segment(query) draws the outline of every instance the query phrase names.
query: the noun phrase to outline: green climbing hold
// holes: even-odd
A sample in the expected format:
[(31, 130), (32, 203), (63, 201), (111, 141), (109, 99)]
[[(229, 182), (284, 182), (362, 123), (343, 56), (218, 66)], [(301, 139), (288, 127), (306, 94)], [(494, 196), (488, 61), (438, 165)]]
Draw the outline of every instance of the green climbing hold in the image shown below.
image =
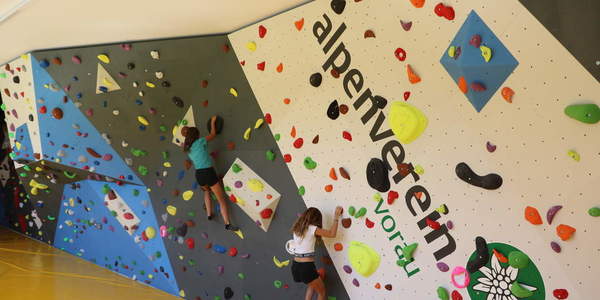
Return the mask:
[(181, 125), (186, 126), (188, 125), (188, 121), (184, 119), (185, 120), (181, 120)]
[(251, 296), (248, 294), (244, 294), (243, 298), (245, 299), (243, 300), (251, 300)]
[(245, 275), (242, 273), (238, 273), (237, 275), (239, 279), (243, 279), (241, 280), (245, 279)]
[(224, 191), (226, 192), (230, 192), (231, 190), (232, 189), (228, 186), (224, 186)]
[(328, 296), (328, 300), (336, 300), (338, 299), (334, 296)]
[(242, 170), (240, 166), (239, 165), (234, 163), (231, 168), (234, 173), (238, 173), (239, 172)]
[(134, 189), (133, 192), (133, 196), (138, 196), (140, 193), (138, 189)]
[(18, 174), (20, 175), (18, 176), (23, 177), (27, 177), (27, 173), (23, 172)]
[(354, 216), (355, 218), (359, 218), (365, 215), (367, 211), (368, 210), (364, 207), (363, 207), (359, 209)]
[(274, 139), (277, 141), (279, 141), (281, 136), (280, 135), (279, 133), (278, 133), (274, 135)]
[(356, 210), (354, 206), (350, 206), (348, 209), (348, 213), (350, 216), (354, 216), (356, 212)]
[(412, 244), (405, 246), (407, 247), (402, 248), (402, 252), (404, 257), (407, 261), (409, 261), (413, 259), (413, 254), (416, 249), (418, 245), (418, 243), (412, 243)]
[(317, 167), (317, 163), (316, 162), (312, 160), (312, 158), (307, 156), (304, 160), (303, 162), (306, 169), (307, 168), (308, 170), (312, 170), (316, 168)]
[(112, 212), (111, 210), (111, 214), (114, 218), (115, 217), (118, 215), (117, 212), (113, 210)]
[(212, 299), (217, 300), (221, 300), (221, 297), (219, 296), (214, 296), (214, 298)]
[(27, 171), (31, 171), (31, 168), (27, 165), (26, 165), (22, 168)]
[(140, 149), (134, 148), (133, 149), (132, 147), (131, 152), (135, 157), (147, 156), (145, 155), (149, 154), (145, 151)]
[(0, 107), (4, 112), (6, 110), (6, 106), (3, 102), (0, 106)]
[(304, 186), (300, 186), (298, 189), (298, 193), (300, 196), (304, 196), (305, 194), (305, 188)]
[(142, 165), (141, 164), (138, 168), (138, 172), (143, 176), (147, 175), (149, 171), (148, 172), (148, 168)]
[(50, 216), (47, 216), (47, 219), (51, 221), (54, 221), (56, 218), (52, 216), (48, 215)]
[(72, 179), (76, 177), (76, 173), (71, 173), (67, 171), (63, 171), (64, 176), (70, 179)]
[(167, 160), (169, 157), (169, 153), (168, 151), (164, 151), (161, 153), (164, 160)]
[(190, 211), (186, 214), (190, 217), (195, 217), (195, 212), (194, 211)]
[(593, 217), (597, 217), (600, 216), (600, 208), (596, 207), (593, 207), (588, 210), (588, 214)]
[(266, 159), (270, 161), (273, 161), (275, 158), (275, 153), (272, 152), (274, 151), (268, 150), (266, 153)]
[(107, 184), (104, 184), (102, 188), (102, 192), (103, 194), (107, 194), (109, 193), (111, 189), (110, 188)]
[(533, 292), (525, 288), (515, 281), (510, 286), (510, 290), (512, 293), (512, 294), (518, 298), (524, 298), (531, 297), (533, 294)]
[(167, 131), (167, 127), (163, 125), (161, 125), (160, 124), (159, 129), (161, 132), (165, 132)]
[(274, 286), (277, 288), (281, 288), (283, 284), (280, 280), (275, 280), (274, 282)]
[(196, 261), (192, 259), (188, 260), (189, 267), (190, 266), (194, 266), (196, 265)]
[(581, 104), (579, 105), (570, 105), (565, 108), (564, 113), (568, 116), (583, 123), (592, 124), (598, 123), (600, 120), (600, 107), (595, 104)]
[(176, 227), (171, 226), (169, 228), (168, 226), (167, 232), (172, 233), (174, 233), (176, 229), (174, 228)]
[(520, 269), (525, 268), (528, 264), (530, 260), (529, 257), (522, 252), (518, 251), (513, 251), (508, 254), (509, 265), (515, 268)]
[(404, 267), (410, 262), (404, 259), (398, 259), (400, 260), (396, 260), (398, 261), (396, 262), (398, 266), (403, 267)]
[(443, 300), (447, 300), (449, 299), (449, 295), (447, 290), (443, 287), (441, 287), (441, 286), (437, 288), (437, 294), (439, 299)]

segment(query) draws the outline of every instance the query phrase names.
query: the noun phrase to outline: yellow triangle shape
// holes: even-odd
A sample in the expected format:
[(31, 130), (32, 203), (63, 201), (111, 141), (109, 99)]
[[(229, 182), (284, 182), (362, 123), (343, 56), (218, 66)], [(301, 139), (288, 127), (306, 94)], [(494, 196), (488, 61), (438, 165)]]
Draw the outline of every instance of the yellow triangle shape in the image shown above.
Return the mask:
[(98, 63), (97, 79), (96, 86), (96, 94), (100, 94), (102, 93), (115, 91), (121, 89), (118, 83), (114, 79), (106, 70), (102, 65)]

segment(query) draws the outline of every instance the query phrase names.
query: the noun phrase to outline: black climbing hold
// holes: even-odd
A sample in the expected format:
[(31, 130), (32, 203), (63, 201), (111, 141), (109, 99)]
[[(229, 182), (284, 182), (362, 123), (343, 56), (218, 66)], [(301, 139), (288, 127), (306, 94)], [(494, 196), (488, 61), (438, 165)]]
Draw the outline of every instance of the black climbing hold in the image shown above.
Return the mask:
[(327, 111), (327, 115), (330, 119), (335, 120), (339, 117), (340, 113), (340, 110), (337, 99), (336, 101), (335, 99), (329, 106)]
[(183, 101), (180, 97), (174, 96), (172, 99), (173, 103), (178, 107), (182, 108), (184, 106), (184, 102)]
[(224, 290), (224, 298), (227, 299), (231, 299), (233, 297), (234, 293), (232, 289), (230, 287), (226, 287)]
[(32, 114), (29, 114), (28, 117), (29, 121), (33, 122), (34, 120), (34, 118)]
[(491, 173), (484, 176), (477, 175), (466, 163), (462, 162), (456, 165), (455, 171), (458, 177), (462, 180), (472, 185), (486, 189), (492, 190), (497, 189), (502, 185), (503, 181), (501, 176), (497, 174)]
[(487, 245), (487, 243), (483, 237), (478, 236), (475, 240), (476, 246), (476, 256), (474, 260), (468, 261), (467, 266), (467, 270), (471, 273), (478, 271), (482, 267), (486, 265), (490, 257), (489, 251)]
[[(222, 117), (218, 116), (216, 118), (215, 125), (216, 133), (219, 134), (220, 134), (222, 130), (224, 125), (224, 121)], [(211, 119), (209, 118), (207, 122), (207, 131), (210, 132), (211, 128)]]
[(344, 10), (346, 5), (346, 1), (344, 0), (332, 0), (331, 3), (331, 7), (334, 12), (339, 15), (340, 14), (342, 14)]
[(161, 84), (162, 87), (170, 87), (171, 85), (169, 81), (163, 81)]
[(13, 82), (16, 84), (19, 84), (20, 83), (20, 79), (19, 76), (14, 76), (13, 78)]
[(182, 237), (185, 237), (186, 233), (187, 235), (188, 227), (186, 223), (183, 223), (181, 226), (176, 229), (177, 236), (178, 235)]
[(372, 158), (369, 162), (366, 169), (366, 173), (368, 184), (374, 189), (380, 192), (387, 192), (390, 187), (390, 182), (388, 176), (388, 170), (384, 162), (380, 159), (376, 158)]
[(135, 64), (133, 63), (129, 63), (128, 62), (127, 67), (129, 70), (133, 70), (135, 68)]
[(319, 73), (315, 73), (310, 76), (310, 84), (314, 87), (318, 87), (321, 85), (322, 81), (322, 75)]
[(383, 97), (378, 95), (377, 94), (374, 98), (376, 105), (379, 109), (384, 109), (388, 102), (386, 101), (388, 100)]

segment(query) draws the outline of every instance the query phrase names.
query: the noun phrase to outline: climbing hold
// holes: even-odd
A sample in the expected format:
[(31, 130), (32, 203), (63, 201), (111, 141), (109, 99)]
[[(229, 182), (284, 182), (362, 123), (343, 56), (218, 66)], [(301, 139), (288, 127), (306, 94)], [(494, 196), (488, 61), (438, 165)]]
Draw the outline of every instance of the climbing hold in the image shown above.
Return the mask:
[(246, 129), (243, 135), (243, 139), (247, 141), (249, 140), (251, 132), (251, 128), (250, 127)]
[(359, 218), (365, 215), (367, 211), (368, 210), (364, 207), (363, 207), (359, 209), (354, 216), (355, 218)]
[(194, 192), (192, 190), (188, 190), (183, 193), (182, 192), (182, 196), (183, 200), (188, 201), (193, 198)]
[(259, 118), (255, 123), (254, 129), (257, 129), (261, 127), (264, 122), (264, 119), (263, 118)]
[(322, 81), (322, 75), (319, 73), (315, 73), (311, 75), (309, 80), (310, 84), (314, 87), (318, 87), (321, 85)]
[(374, 38), (376, 37), (374, 32), (373, 31), (369, 29), (370, 30), (366, 30), (364, 34), (364, 38)]
[(401, 249), (405, 260), (410, 261), (412, 260), (414, 256), (413, 255), (415, 251), (418, 246), (418, 243), (413, 243), (409, 245), (408, 245)]
[(276, 68), (276, 70), (279, 74), (280, 73), (283, 71), (283, 63), (279, 63)]
[(301, 19), (296, 21), (295, 20), (294, 24), (297, 30), (300, 31), (302, 30), (304, 23), (304, 18)]
[(418, 109), (410, 104), (397, 101), (393, 102), (390, 110), (388, 123), (391, 129), (398, 140), (404, 144), (410, 143), (420, 136), (428, 126), (428, 120), (424, 114)]
[(375, 224), (374, 223), (373, 221), (372, 221), (367, 218), (365, 218), (365, 224), (367, 228), (373, 228)]
[(346, 5), (346, 1), (344, 0), (332, 0), (330, 4), (331, 7), (334, 12), (339, 15), (343, 13), (344, 10)]
[(349, 141), (352, 141), (352, 135), (348, 132), (347, 131), (343, 131), (342, 136), (345, 139)]
[(340, 113), (340, 110), (337, 99), (336, 101), (335, 99), (329, 106), (327, 110), (327, 115), (330, 119), (335, 120), (339, 117)]
[(456, 165), (455, 171), (458, 177), (462, 180), (472, 185), (486, 189), (493, 190), (497, 189), (501, 186), (503, 181), (501, 177), (497, 174), (491, 173), (483, 176), (477, 175), (466, 163), (462, 162)]
[(173, 97), (172, 98), (172, 102), (178, 107), (182, 108), (184, 106), (184, 102), (183, 101), (180, 97), (175, 96)]
[(274, 282), (274, 286), (277, 288), (281, 288), (283, 285), (283, 283), (279, 280), (275, 280)]
[(479, 82), (472, 82), (470, 87), (471, 87), (472, 90), (476, 92), (482, 92), (486, 90), (486, 86), (483, 83)]
[(491, 48), (487, 47), (482, 45), (482, 46), (479, 47), (481, 51), (481, 54), (486, 62), (488, 62), (491, 60), (492, 56), (492, 52)]
[(108, 55), (104, 54), (99, 54), (97, 57), (100, 61), (106, 64), (110, 63), (110, 57), (109, 59)]
[(351, 226), (352, 222), (353, 221), (349, 218), (343, 218), (341, 221), (343, 227), (347, 229), (348, 228)]
[(509, 262), (508, 258), (501, 253), (496, 249), (492, 249), (494, 255), (498, 260), (499, 262), (504, 263), (509, 263)]
[(380, 257), (378, 253), (369, 246), (363, 243), (355, 241), (352, 241), (348, 249), (348, 259), (353, 269), (358, 273), (365, 277), (368, 277), (374, 273), (378, 269), (380, 262)]
[(396, 58), (401, 61), (404, 61), (406, 58), (406, 52), (405, 50), (401, 48), (397, 48), (394, 53)]
[(537, 209), (533, 207), (529, 206), (528, 205), (525, 209), (525, 219), (534, 225), (538, 225), (542, 224), (542, 220), (540, 215)]
[(183, 237), (187, 234), (188, 230), (188, 227), (186, 223), (181, 224), (176, 230), (177, 235)]
[(310, 157), (306, 157), (303, 162), (304, 165), (308, 170), (312, 170), (316, 168), (317, 167), (317, 163)]
[(557, 242), (553, 241), (550, 244), (552, 250), (556, 252), (556, 253), (560, 253), (561, 251), (561, 247)]
[(275, 256), (273, 256), (273, 261), (275, 265), (279, 268), (282, 268), (288, 266), (290, 262), (290, 260), (281, 261)]
[(228, 252), (228, 256), (233, 257), (237, 256), (238, 252), (237, 248), (233, 247), (231, 247)]
[(522, 286), (516, 281), (510, 285), (510, 290), (514, 296), (516, 296), (518, 298), (524, 298), (531, 297), (533, 294), (533, 292)]
[(289, 154), (285, 154), (283, 158), (284, 158), (284, 162), (289, 163), (292, 161), (292, 156)]
[(270, 161), (273, 161), (275, 158), (275, 154), (272, 150), (268, 150), (266, 153), (266, 159)]
[(273, 213), (273, 210), (269, 208), (265, 208), (267, 209), (264, 209), (260, 212), (261, 218), (266, 219), (267, 219), (271, 217)]
[(52, 110), (52, 115), (55, 119), (59, 120), (63, 118), (63, 112), (61, 108), (60, 108), (57, 107)]
[(258, 63), (257, 65), (257, 69), (261, 71), (264, 71), (266, 63), (266, 62), (263, 61), (263, 62)]
[(469, 260), (467, 264), (467, 270), (471, 273), (478, 271), (482, 267), (486, 265), (489, 259), (489, 251), (487, 245), (487, 243), (483, 237), (478, 236), (475, 240), (476, 248), (476, 256), (474, 260)]
[(579, 162), (581, 158), (579, 154), (579, 153), (574, 150), (569, 150), (567, 153), (569, 157), (570, 157), (577, 162)]
[[(465, 268), (460, 266), (456, 266), (453, 270), (451, 274), (451, 281), (453, 285), (457, 288), (464, 288), (468, 286), (470, 282), (470, 278), (469, 274)], [(456, 280), (456, 276), (460, 275), (464, 273), (464, 279), (462, 283), (458, 283)]]
[(437, 295), (439, 299), (444, 300), (449, 300), (449, 296), (448, 292), (445, 288), (440, 286), (440, 287), (437, 288)]
[(138, 116), (137, 118), (138, 122), (142, 124), (143, 125), (148, 126), (149, 124), (148, 120), (143, 116)]
[(453, 290), (451, 294), (451, 299), (454, 300), (463, 300), (463, 298), (461, 294), (456, 290)]
[(350, 176), (347, 172), (343, 167), (340, 167), (339, 170), (341, 177), (346, 178), (344, 179), (350, 180)]
[(415, 7), (418, 8), (422, 8), (424, 6), (425, 2), (425, 0), (410, 0), (411, 4)]
[(514, 268), (520, 269), (524, 268), (528, 265), (530, 260), (529, 257), (522, 252), (520, 251), (513, 251), (509, 253), (508, 257), (509, 265), (513, 267)]
[(252, 52), (256, 50), (257, 48), (257, 46), (255, 42), (254, 41), (250, 41), (246, 43), (246, 47), (248, 50)]
[(568, 225), (563, 224), (559, 224), (561, 225), (557, 226), (556, 231), (557, 235), (561, 238), (561, 240), (565, 241), (569, 240), (576, 231), (576, 229)]
[(372, 158), (369, 162), (367, 166), (366, 171), (367, 180), (370, 186), (374, 189), (380, 192), (387, 192), (390, 187), (390, 182), (388, 176), (388, 170), (384, 162), (380, 159), (376, 158)]
[(335, 243), (334, 246), (335, 251), (342, 251), (343, 249), (343, 245), (340, 243)]
[(260, 180), (256, 179), (251, 179), (246, 182), (247, 187), (248, 187), (251, 191), (256, 193), (261, 192), (264, 190), (264, 185)]
[(556, 214), (562, 207), (561, 205), (555, 205), (548, 209), (547, 213), (546, 215), (548, 224), (551, 225), (552, 222)]
[(597, 217), (600, 216), (600, 208), (596, 207), (591, 207), (593, 208), (588, 209), (588, 214), (593, 217)]
[(449, 266), (446, 263), (442, 262), (438, 262), (436, 265), (438, 269), (442, 272), (447, 272), (449, 270)]
[(236, 89), (232, 87), (232, 88), (229, 89), (229, 92), (232, 96), (237, 97), (238, 97), (238, 93)]
[(224, 290), (224, 298), (227, 299), (227, 300), (232, 298), (234, 294), (233, 290), (229, 287), (226, 287)]
[(350, 216), (354, 216), (356, 212), (356, 208), (354, 206), (350, 206), (348, 209), (348, 213)]
[(300, 186), (298, 189), (298, 193), (300, 196), (304, 196), (304, 195), (306, 191), (304, 186)]
[(411, 29), (412, 25), (412, 21), (405, 22), (401, 20), (401, 24), (402, 28), (406, 31), (409, 31)]
[(595, 104), (581, 104), (579, 105), (570, 105), (565, 108), (564, 113), (568, 116), (583, 123), (592, 124), (598, 123), (600, 120), (600, 107)]
[(557, 289), (553, 290), (553, 296), (557, 299), (567, 299), (569, 294), (567, 290), (565, 289)]
[(293, 145), (296, 149), (300, 149), (303, 145), (303, 139), (301, 138), (296, 139), (293, 143)]
[(477, 48), (479, 48), (481, 44), (482, 40), (481, 36), (478, 34), (474, 34), (469, 41), (469, 44)]
[(441, 227), (440, 223), (436, 221), (432, 220), (428, 218), (426, 218), (426, 222), (427, 226), (433, 229), (434, 230), (439, 230)]
[(503, 87), (501, 91), (501, 94), (505, 101), (509, 103), (512, 103), (512, 98), (514, 94), (514, 92), (511, 88), (507, 87)]
[(334, 168), (331, 168), (329, 173), (329, 177), (333, 180), (337, 180), (338, 178)]
[(295, 126), (292, 126), (292, 128), (290, 132), (290, 136), (293, 138), (297, 137), (296, 136), (296, 132), (297, 134)]
[(159, 51), (155, 50), (151, 50), (153, 51), (150, 51), (150, 55), (153, 59), (157, 60), (160, 59), (160, 55)]
[(497, 146), (488, 141), (486, 144), (486, 148), (488, 152), (492, 153), (496, 150)]
[(448, 56), (453, 58), (455, 56), (456, 52), (456, 47), (454, 46), (450, 46), (447, 51)]
[(461, 76), (458, 81), (459, 90), (460, 89), (463, 93), (463, 94), (467, 94), (468, 90), (468, 86), (466, 81), (464, 77), (462, 76)]
[(421, 78), (414, 72), (409, 64), (407, 64), (406, 68), (409, 82), (412, 84), (415, 84), (421, 81)]
[(258, 34), (260, 38), (264, 38), (267, 32), (266, 26), (265, 28), (263, 25), (260, 25), (258, 28)]

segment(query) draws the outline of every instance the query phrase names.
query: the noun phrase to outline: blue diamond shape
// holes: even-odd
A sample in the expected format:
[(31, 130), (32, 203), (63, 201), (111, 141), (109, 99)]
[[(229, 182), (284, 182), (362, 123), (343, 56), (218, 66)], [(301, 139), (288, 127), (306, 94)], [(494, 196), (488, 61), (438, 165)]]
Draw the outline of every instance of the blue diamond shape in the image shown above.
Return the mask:
[[(475, 109), (480, 112), (494, 94), (519, 63), (474, 10), (472, 10), (447, 49), (453, 46), (461, 48), (461, 53), (456, 59), (450, 56), (446, 50), (439, 61), (457, 84), (460, 77), (464, 77), (469, 87), (466, 96)], [(476, 34), (480, 35), (482, 42), (481, 44), (492, 49), (492, 57), (490, 61), (486, 62), (481, 54), (481, 50), (469, 44), (471, 37)], [(470, 88), (472, 82), (477, 82), (481, 83), (486, 87), (485, 91), (477, 92)]]

